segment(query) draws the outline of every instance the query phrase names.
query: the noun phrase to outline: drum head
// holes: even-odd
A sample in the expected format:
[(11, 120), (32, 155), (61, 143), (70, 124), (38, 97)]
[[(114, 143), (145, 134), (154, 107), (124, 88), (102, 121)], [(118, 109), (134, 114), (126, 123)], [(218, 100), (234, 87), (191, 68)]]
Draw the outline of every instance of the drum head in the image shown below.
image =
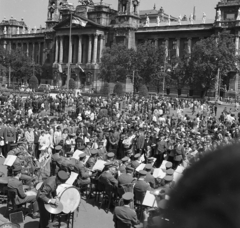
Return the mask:
[(80, 193), (76, 188), (72, 187), (65, 189), (62, 193), (60, 197), (60, 201), (63, 205), (63, 212), (67, 214), (76, 210), (80, 203), (81, 197)]

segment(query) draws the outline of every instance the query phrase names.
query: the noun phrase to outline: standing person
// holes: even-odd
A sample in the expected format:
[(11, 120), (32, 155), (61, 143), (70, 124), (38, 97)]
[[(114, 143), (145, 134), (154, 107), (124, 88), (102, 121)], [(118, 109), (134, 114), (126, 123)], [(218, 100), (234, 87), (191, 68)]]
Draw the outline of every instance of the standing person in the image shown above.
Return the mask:
[(57, 205), (58, 203), (58, 201), (53, 197), (56, 197), (56, 190), (58, 186), (59, 185), (66, 182), (65, 181), (69, 178), (69, 176), (66, 171), (60, 170), (56, 176), (49, 177), (42, 185), (37, 194), (37, 200), (39, 208), (40, 216), (40, 221), (39, 228), (45, 228), (49, 225), (48, 224), (50, 217), (50, 213), (46, 210), (44, 205), (45, 203), (48, 204)]
[(34, 150), (35, 156), (38, 160), (39, 158), (39, 142), (40, 132), (37, 127), (37, 125), (34, 125), (34, 132), (33, 130), (34, 136)]
[(3, 123), (1, 117), (0, 120), (0, 157), (3, 157), (4, 153), (4, 146), (5, 144), (4, 139), (4, 135), (5, 127)]
[(32, 129), (30, 129), (30, 127), (27, 123), (26, 128), (26, 130), (24, 136), (25, 134), (25, 138), (28, 144), (28, 151), (31, 153), (29, 154), (34, 154), (33, 148), (34, 142), (34, 133)]
[(214, 108), (215, 117), (217, 114), (217, 103), (215, 103)]

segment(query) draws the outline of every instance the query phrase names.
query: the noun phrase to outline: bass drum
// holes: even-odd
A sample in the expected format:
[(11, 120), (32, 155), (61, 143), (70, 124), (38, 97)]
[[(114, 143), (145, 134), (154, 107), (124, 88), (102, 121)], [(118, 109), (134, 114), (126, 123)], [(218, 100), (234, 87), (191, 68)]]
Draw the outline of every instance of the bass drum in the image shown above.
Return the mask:
[(60, 201), (63, 205), (63, 211), (66, 215), (67, 214), (74, 212), (77, 209), (79, 205), (81, 200), (81, 196), (80, 193), (75, 187), (64, 184), (60, 184), (62, 185), (59, 185), (57, 191), (57, 195)]

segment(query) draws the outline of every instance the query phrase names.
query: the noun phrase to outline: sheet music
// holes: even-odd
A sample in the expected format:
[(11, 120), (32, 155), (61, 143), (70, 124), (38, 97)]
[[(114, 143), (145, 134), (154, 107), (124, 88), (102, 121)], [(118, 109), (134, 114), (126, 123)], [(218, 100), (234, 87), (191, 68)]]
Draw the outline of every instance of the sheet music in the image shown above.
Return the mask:
[(73, 184), (77, 178), (78, 177), (78, 173), (72, 172), (71, 173), (71, 174), (69, 178), (66, 182), (66, 184), (73, 185)]
[(177, 172), (174, 172), (173, 177), (173, 181), (177, 182), (183, 175)]
[(79, 160), (80, 153), (81, 154), (85, 152), (78, 150), (76, 150), (73, 155), (72, 158), (76, 158), (75, 159)]
[(140, 158), (140, 162), (142, 163), (146, 160), (145, 159), (143, 154)]
[(97, 161), (93, 167), (92, 170), (93, 171), (97, 170), (102, 171), (104, 168), (104, 164), (107, 162), (102, 160), (97, 160)]
[(89, 155), (86, 155), (86, 158), (84, 162), (83, 162), (85, 165), (90, 157)]
[(158, 207), (156, 200), (154, 195), (149, 192), (151, 191), (146, 191), (146, 192), (142, 205), (150, 207)]
[(163, 160), (161, 165), (160, 168), (164, 170), (166, 170), (166, 163), (169, 161)]
[(17, 156), (13, 155), (8, 155), (4, 162), (4, 165), (9, 166), (11, 167), (14, 163), (17, 158)]
[(155, 167), (153, 174), (153, 177), (156, 178), (158, 178), (163, 179), (166, 175), (166, 173), (160, 168), (156, 169)]
[(178, 166), (176, 170), (174, 171), (181, 174), (182, 174), (184, 170), (184, 167), (182, 166)]
[(139, 165), (136, 169), (137, 173), (138, 172), (144, 169), (146, 164), (143, 164), (143, 163)]

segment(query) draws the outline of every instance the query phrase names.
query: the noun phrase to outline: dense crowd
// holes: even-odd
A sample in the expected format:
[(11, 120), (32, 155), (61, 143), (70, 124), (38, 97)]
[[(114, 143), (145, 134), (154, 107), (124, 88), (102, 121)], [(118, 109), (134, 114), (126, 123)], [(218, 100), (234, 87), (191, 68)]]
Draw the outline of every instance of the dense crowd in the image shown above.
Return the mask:
[[(219, 146), (233, 143), (239, 141), (239, 121), (240, 115), (236, 116), (233, 108), (225, 108), (222, 113), (218, 113), (218, 104), (206, 100), (153, 97), (147, 98), (129, 95), (121, 97), (114, 96), (108, 97), (85, 97), (80, 94), (76, 95), (70, 94), (59, 94), (55, 97), (49, 95), (39, 96), (34, 95), (24, 98), (17, 95), (1, 95), (0, 132), (0, 144), (1, 156), (16, 155), (17, 159), (12, 166), (8, 168), (8, 175), (17, 177), (29, 185), (43, 181), (43, 187), (39, 188), (36, 198), (27, 198), (23, 201), (38, 203), (41, 228), (46, 227), (46, 219), (42, 222), (42, 216), (47, 216), (46, 210), (40, 206), (42, 202), (56, 204), (50, 192), (56, 191), (56, 186), (49, 190), (45, 186), (50, 186), (49, 181), (54, 176), (63, 183), (66, 178), (65, 173), (77, 172), (79, 176), (75, 183), (82, 193), (96, 179), (104, 188), (113, 190), (114, 194), (122, 197), (124, 206), (131, 205), (131, 201), (140, 193), (145, 195), (147, 191), (164, 190), (164, 195), (158, 192), (161, 196), (161, 201), (158, 205), (160, 209), (164, 209), (165, 202), (169, 191), (174, 187), (174, 173), (178, 167), (185, 169)], [(142, 218), (142, 212), (136, 214), (132, 208), (126, 217), (125, 206), (115, 207), (114, 218), (116, 223), (138, 224), (140, 220), (144, 219), (146, 227), (154, 227), (154, 224), (146, 223), (149, 219), (149, 214), (145, 211)], [(134, 183), (132, 194), (119, 192), (119, 188), (124, 185)], [(106, 162), (103, 170), (92, 170), (98, 159)], [(164, 169), (165, 176), (153, 176), (154, 170), (160, 167)], [(76, 151), (82, 151), (78, 158), (74, 155)], [(137, 169), (141, 164), (145, 164), (141, 170)], [(37, 205), (34, 210), (35, 216), (38, 210)], [(7, 184), (11, 188), (15, 188), (15, 185)], [(186, 114), (186, 109), (191, 111)]]

